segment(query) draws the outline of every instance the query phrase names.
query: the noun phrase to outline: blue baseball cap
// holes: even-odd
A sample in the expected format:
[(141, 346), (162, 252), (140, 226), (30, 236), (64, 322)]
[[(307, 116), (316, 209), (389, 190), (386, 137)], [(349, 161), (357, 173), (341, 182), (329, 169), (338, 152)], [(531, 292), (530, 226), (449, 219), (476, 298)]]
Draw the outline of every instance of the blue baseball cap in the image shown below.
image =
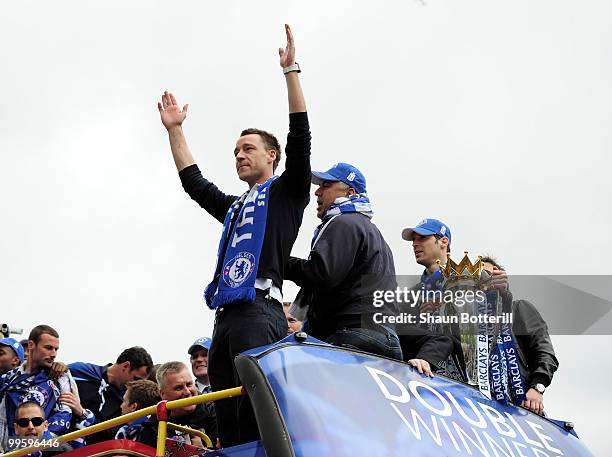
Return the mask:
[(23, 348), (19, 342), (12, 338), (5, 338), (1, 340), (0, 341), (0, 345), (11, 347), (21, 362), (23, 362), (25, 357), (25, 353)]
[(366, 180), (364, 175), (355, 166), (345, 163), (337, 163), (328, 170), (324, 172), (312, 172), (311, 182), (314, 184), (319, 185), (324, 181), (340, 181), (352, 188), (354, 188), (357, 193), (366, 193)]
[(211, 342), (212, 342), (211, 338), (205, 337), (200, 337), (191, 345), (188, 351), (188, 354), (192, 354), (195, 350), (199, 348), (203, 348), (207, 350), (210, 350)]
[(402, 238), (405, 240), (412, 241), (413, 232), (423, 236), (433, 235), (437, 235), (441, 237), (447, 237), (449, 241), (449, 246), (451, 243), (451, 232), (448, 226), (439, 220), (435, 219), (423, 219), (416, 227), (406, 228), (402, 231)]

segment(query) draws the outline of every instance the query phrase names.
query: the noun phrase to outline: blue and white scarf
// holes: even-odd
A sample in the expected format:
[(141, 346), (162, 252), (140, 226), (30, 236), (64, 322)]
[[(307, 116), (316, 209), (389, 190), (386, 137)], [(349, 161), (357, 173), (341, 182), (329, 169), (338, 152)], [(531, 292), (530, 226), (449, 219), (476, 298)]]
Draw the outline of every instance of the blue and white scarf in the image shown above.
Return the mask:
[(60, 405), (57, 400), (61, 393), (59, 384), (63, 377), (59, 379), (57, 383), (51, 380), (45, 370), (40, 369), (32, 373), (24, 373), (25, 364), (4, 374), (0, 381), (0, 403), (4, 402), (7, 423), (6, 424), (8, 435), (14, 435), (14, 423), (16, 408), (25, 401), (33, 401), (39, 404), (43, 408), (45, 416), (49, 422), (49, 432), (56, 436), (64, 434), (69, 430), (72, 414), (71, 409), (64, 405)]
[(121, 426), (115, 435), (115, 439), (125, 439), (129, 440), (136, 441), (141, 430), (143, 426), (143, 423), (147, 421), (150, 417), (150, 415), (136, 419), (128, 424)]
[[(342, 214), (355, 213), (361, 213), (369, 218), (373, 218), (373, 212), (370, 201), (366, 193), (354, 194), (348, 197), (338, 197), (323, 216), (321, 224), (315, 229), (311, 245), (311, 250), (314, 249), (315, 245), (331, 222), (338, 216)], [(309, 304), (313, 301), (314, 291), (301, 287), (294, 301), (288, 310), (291, 315), (304, 322), (302, 330), (306, 332), (310, 331), (310, 325), (307, 319), (307, 315)]]
[[(88, 409), (83, 409), (84, 418), (79, 421), (75, 424), (74, 431), (83, 429), (95, 424), (96, 422), (96, 418), (93, 412)], [(69, 441), (68, 444), (74, 449), (82, 448), (87, 445), (86, 440), (87, 436), (81, 437), (74, 440)]]
[(320, 225), (315, 230), (311, 245), (311, 250), (330, 222), (337, 216), (341, 214), (355, 213), (359, 213), (371, 218), (373, 217), (373, 212), (371, 203), (366, 193), (354, 194), (348, 197), (338, 197), (326, 212)]
[(230, 207), (225, 217), (223, 231), (219, 245), (216, 268), (213, 279), (203, 292), (206, 303), (211, 310), (237, 302), (251, 302), (255, 300), (256, 292), (254, 287), (265, 233), (270, 185), (278, 176), (273, 176), (261, 185), (257, 184), (235, 201)]
[(342, 197), (336, 198), (334, 202), (326, 212), (323, 218), (323, 222), (329, 217), (343, 213), (355, 213), (357, 212), (365, 215), (370, 218), (374, 217), (371, 203), (365, 192), (360, 194), (354, 194), (347, 197)]

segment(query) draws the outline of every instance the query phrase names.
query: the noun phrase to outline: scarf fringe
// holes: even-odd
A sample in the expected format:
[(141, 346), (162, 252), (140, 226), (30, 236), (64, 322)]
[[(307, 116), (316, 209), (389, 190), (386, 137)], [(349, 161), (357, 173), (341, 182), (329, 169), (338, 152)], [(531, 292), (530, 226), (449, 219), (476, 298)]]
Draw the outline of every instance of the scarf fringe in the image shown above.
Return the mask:
[(212, 301), (211, 309), (215, 309), (221, 307), (227, 306), (227, 305), (239, 302), (244, 302), (251, 303), (255, 301), (256, 297), (256, 292), (255, 288), (249, 288), (247, 289), (238, 289), (230, 291), (225, 291), (221, 294), (215, 295)]

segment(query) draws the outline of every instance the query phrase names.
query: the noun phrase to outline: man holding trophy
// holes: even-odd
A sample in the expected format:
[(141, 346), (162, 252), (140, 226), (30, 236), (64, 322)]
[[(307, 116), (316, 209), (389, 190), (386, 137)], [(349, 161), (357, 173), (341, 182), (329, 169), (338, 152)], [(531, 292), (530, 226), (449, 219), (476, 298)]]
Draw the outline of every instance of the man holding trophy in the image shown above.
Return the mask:
[[(426, 268), (417, 287), (422, 291), (420, 302), (416, 304), (421, 320), (429, 330), (452, 336), (454, 341), (453, 353), (443, 364), (439, 372), (450, 378), (476, 386), (485, 397), (520, 405), (538, 414), (543, 414), (543, 393), (558, 365), (545, 324), (537, 310), (528, 302), (521, 300), (514, 302), (508, 288), (507, 274), (492, 258), (479, 258), (473, 263), (466, 254), (458, 264), (450, 258), (451, 233), (448, 226), (436, 219), (425, 219), (414, 227), (405, 229), (402, 233), (403, 238), (412, 242), (416, 261)], [(427, 298), (433, 296), (427, 291), (439, 293), (434, 300)]]

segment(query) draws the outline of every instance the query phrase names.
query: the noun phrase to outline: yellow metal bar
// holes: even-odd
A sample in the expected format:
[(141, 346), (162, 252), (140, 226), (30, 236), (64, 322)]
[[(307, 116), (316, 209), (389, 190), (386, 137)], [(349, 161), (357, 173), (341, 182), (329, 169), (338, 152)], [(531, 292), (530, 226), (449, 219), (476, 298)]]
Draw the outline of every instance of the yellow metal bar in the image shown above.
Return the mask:
[[(95, 433), (131, 422), (139, 418), (149, 415), (156, 414), (157, 406), (151, 406), (146, 408), (99, 423), (83, 429), (59, 436), (55, 438), (58, 442), (62, 443), (70, 441)], [(242, 387), (237, 387), (224, 390), (173, 401), (167, 402), (167, 409), (169, 410), (183, 407), (195, 404), (199, 404), (242, 395), (244, 394)], [(2, 457), (20, 457), (42, 448), (40, 447), (29, 447), (2, 454)]]
[(199, 430), (197, 430), (181, 425), (168, 422), (167, 425), (170, 428), (181, 431), (181, 432), (199, 437), (203, 440), (203, 442), (207, 448), (213, 448), (212, 442), (209, 436)]
[(164, 457), (165, 453), (165, 448), (167, 433), (167, 421), (159, 421), (158, 426), (157, 444), (156, 449), (156, 457)]
[(166, 406), (168, 410), (180, 408), (187, 406), (209, 402), (243, 395), (243, 387), (236, 387), (234, 388), (224, 390), (182, 399), (170, 401), (167, 402)]

